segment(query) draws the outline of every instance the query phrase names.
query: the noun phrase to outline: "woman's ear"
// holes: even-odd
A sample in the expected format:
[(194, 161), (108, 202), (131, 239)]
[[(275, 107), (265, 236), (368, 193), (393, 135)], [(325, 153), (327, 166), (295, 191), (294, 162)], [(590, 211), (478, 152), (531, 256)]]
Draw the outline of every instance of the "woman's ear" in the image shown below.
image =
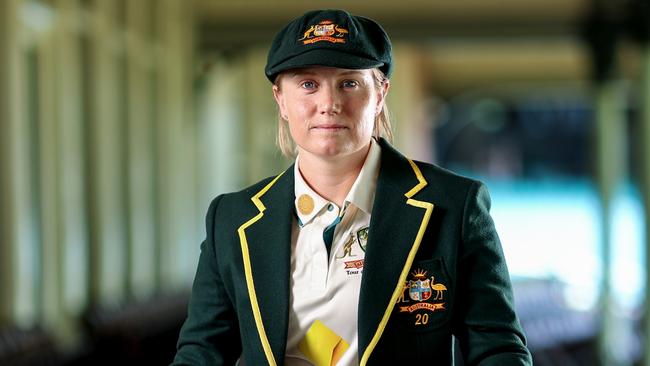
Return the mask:
[(387, 79), (382, 82), (382, 84), (380, 88), (378, 88), (378, 93), (376, 111), (376, 115), (379, 115), (383, 109), (385, 103), (385, 99), (387, 95), (388, 91), (390, 87), (390, 83), (388, 79)]
[(283, 119), (287, 120), (287, 116), (284, 96), (280, 88), (277, 84), (274, 84), (272, 88), (274, 97), (279, 109), (281, 115)]

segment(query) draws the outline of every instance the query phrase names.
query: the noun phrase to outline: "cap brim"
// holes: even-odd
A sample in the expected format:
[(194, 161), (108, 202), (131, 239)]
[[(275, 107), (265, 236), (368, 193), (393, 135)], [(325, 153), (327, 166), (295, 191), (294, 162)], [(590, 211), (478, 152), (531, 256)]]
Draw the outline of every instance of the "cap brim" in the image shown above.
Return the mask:
[(278, 74), (284, 71), (292, 69), (316, 66), (321, 66), (334, 67), (348, 69), (367, 69), (384, 66), (384, 63), (376, 60), (374, 60), (333, 49), (327, 49), (322, 48), (310, 50), (279, 63), (267, 71), (267, 76), (272, 82)]

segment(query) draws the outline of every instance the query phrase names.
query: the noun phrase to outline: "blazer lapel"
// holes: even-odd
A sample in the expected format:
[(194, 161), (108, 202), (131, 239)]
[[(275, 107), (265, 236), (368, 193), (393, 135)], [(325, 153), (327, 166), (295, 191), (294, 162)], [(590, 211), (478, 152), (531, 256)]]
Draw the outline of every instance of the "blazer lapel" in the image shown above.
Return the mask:
[(238, 231), (243, 257), (247, 289), (258, 334), (269, 365), (282, 364), (284, 359), (288, 327), (290, 272), (290, 246), (294, 199), (294, 179), (292, 166), (265, 186), (260, 192), (254, 192), (252, 200), (259, 212), (240, 227)]
[(427, 225), (433, 209), (433, 203), (420, 201), (413, 198), (427, 184), (417, 165), (400, 154), (382, 139), (380, 143), (382, 149), (381, 164), (374, 204), (372, 212), (360, 294), (358, 322), (360, 364), (365, 365), (382, 334), (405, 281)]

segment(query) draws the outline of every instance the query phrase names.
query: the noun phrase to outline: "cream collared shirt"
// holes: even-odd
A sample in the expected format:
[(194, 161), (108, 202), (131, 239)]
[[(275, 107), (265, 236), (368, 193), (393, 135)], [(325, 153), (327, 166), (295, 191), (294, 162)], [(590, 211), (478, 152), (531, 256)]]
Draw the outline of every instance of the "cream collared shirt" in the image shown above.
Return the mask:
[[(295, 171), (296, 220), (292, 231), (291, 292), (288, 335), (285, 362), (287, 366), (318, 365), (337, 365), (350, 366), (358, 364), (358, 334), (357, 327), (358, 301), (370, 220), (379, 170), (381, 148), (372, 138), (370, 149), (363, 166), (344, 202), (344, 207), (340, 207), (320, 196), (307, 185), (299, 171), (299, 156), (296, 160)], [(335, 227), (331, 252), (328, 258), (323, 237), (324, 230), (338, 219), (340, 215), (342, 220)]]

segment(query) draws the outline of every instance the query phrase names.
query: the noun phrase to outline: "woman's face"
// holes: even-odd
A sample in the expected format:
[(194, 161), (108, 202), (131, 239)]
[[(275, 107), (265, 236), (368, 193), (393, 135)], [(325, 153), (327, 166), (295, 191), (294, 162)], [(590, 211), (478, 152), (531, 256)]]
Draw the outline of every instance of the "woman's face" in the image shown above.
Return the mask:
[(372, 136), (375, 117), (381, 112), (389, 83), (384, 83), (379, 89), (375, 83), (372, 69), (352, 70), (328, 67), (311, 67), (286, 71), (278, 76), (279, 80), (273, 88), (274, 95), (282, 116), (287, 121), (291, 136), (298, 147), (299, 154), (307, 154), (322, 158), (343, 157), (359, 151), (368, 145)]

